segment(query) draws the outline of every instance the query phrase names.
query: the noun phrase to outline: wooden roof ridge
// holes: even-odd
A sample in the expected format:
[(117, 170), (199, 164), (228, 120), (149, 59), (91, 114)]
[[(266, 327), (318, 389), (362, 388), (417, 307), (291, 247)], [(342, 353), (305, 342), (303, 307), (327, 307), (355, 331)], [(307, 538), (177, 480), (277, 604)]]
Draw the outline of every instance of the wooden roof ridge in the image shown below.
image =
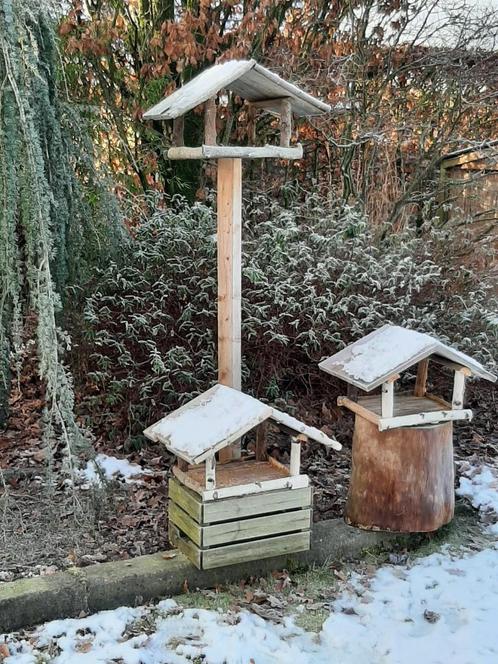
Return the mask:
[[(214, 96), (222, 89), (228, 89), (249, 101), (262, 102), (264, 108), (264, 101), (275, 102), (276, 99), (289, 98), (293, 113), (297, 116), (318, 115), (330, 112), (331, 106), (309, 94), (297, 86), (287, 81), (251, 59), (252, 60), (232, 60), (214, 65), (206, 69), (145, 112), (143, 116), (144, 120), (164, 120), (177, 118)], [(267, 110), (275, 110), (274, 106), (269, 102)]]
[(445, 344), (438, 339), (427, 334), (406, 328), (387, 324), (351, 344), (332, 356), (323, 360), (319, 364), (320, 369), (368, 392), (379, 386), (391, 376), (403, 371), (431, 356), (443, 358), (460, 366), (466, 367), (473, 375), (494, 382), (497, 378), (479, 362), (471, 357)]
[(163, 443), (170, 452), (192, 464), (200, 463), (210, 456), (233, 443), (246, 433), (267, 419), (272, 419), (281, 424), (320, 443), (337, 450), (341, 449), (341, 445), (321, 431), (307, 425), (287, 414), (277, 410), (253, 397), (228, 386), (217, 384), (144, 430), (144, 435), (153, 441)]

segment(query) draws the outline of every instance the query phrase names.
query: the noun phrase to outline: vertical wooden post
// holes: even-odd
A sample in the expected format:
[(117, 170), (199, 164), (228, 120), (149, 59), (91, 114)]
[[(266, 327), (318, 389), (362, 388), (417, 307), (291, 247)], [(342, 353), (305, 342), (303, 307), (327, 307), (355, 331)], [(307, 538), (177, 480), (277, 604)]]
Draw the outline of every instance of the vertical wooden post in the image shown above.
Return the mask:
[(205, 465), (205, 483), (206, 489), (214, 489), (216, 486), (216, 477), (215, 472), (216, 460), (214, 455), (213, 455), (206, 458)]
[(256, 430), (256, 434), (255, 457), (256, 461), (265, 461), (267, 458), (267, 420), (257, 426)]
[(418, 364), (416, 381), (414, 391), (414, 396), (419, 397), (424, 397), (426, 393), (426, 386), (428, 371), (429, 359), (422, 359)]
[(217, 145), (217, 129), (216, 125), (217, 113), (215, 98), (210, 98), (205, 102), (204, 119), (204, 143), (207, 145)]
[(184, 116), (182, 115), (173, 119), (173, 131), (172, 142), (173, 146), (177, 147), (184, 146)]
[(280, 103), (280, 145), (287, 148), (290, 144), (290, 140), (292, 132), (292, 108), (291, 103), (289, 99), (282, 99)]
[(301, 443), (294, 438), (291, 441), (290, 467), (289, 471), (291, 476), (298, 476), (300, 473), (300, 465), (301, 447)]
[(458, 410), (463, 408), (464, 399), (465, 383), (465, 371), (456, 370), (454, 377), (454, 383), (452, 401), (452, 409)]
[[(218, 159), (217, 198), (217, 213), (218, 219), (217, 238), (218, 260), (218, 379), (220, 383), (240, 390), (241, 386), (241, 210), (242, 164), (241, 159), (228, 159)], [(240, 442), (220, 451), (219, 455), (220, 461), (224, 463), (232, 458), (240, 458)]]
[(382, 384), (381, 407), (382, 418), (388, 418), (393, 417), (394, 409), (394, 381), (389, 381)]

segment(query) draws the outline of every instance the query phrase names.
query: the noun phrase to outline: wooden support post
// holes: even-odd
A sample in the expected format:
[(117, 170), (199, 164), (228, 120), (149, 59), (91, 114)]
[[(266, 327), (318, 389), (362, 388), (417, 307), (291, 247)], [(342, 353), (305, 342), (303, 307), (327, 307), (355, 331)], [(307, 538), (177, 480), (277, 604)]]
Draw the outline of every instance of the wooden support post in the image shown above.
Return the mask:
[(424, 397), (426, 393), (426, 386), (428, 373), (429, 359), (422, 359), (418, 364), (416, 381), (414, 391), (414, 396), (419, 397)]
[(394, 414), (394, 381), (390, 380), (382, 384), (381, 407), (382, 418), (392, 418)]
[[(217, 238), (218, 260), (218, 379), (220, 383), (240, 390), (241, 386), (241, 205), (242, 163), (240, 159), (219, 159), (218, 164), (218, 182), (217, 215), (218, 219)], [(219, 455), (220, 461), (224, 463), (234, 458), (240, 458), (240, 442), (220, 451)]]
[(256, 431), (256, 438), (255, 455), (256, 461), (263, 461), (267, 459), (267, 420), (257, 426)]
[(452, 409), (459, 410), (463, 408), (465, 385), (465, 372), (457, 370), (454, 376), (454, 383), (452, 401)]
[(288, 147), (290, 144), (290, 140), (292, 132), (292, 108), (291, 103), (289, 99), (282, 99), (280, 103), (280, 146), (284, 147)]
[(173, 119), (173, 129), (172, 144), (176, 147), (180, 147), (184, 146), (184, 117), (183, 115)]
[(215, 146), (217, 143), (217, 129), (216, 125), (217, 113), (215, 98), (210, 98), (205, 102), (204, 127), (204, 142), (206, 145)]
[(216, 488), (216, 477), (215, 468), (216, 464), (215, 455), (206, 458), (205, 465), (205, 485), (207, 490)]
[(290, 467), (290, 476), (296, 476), (300, 474), (301, 448), (301, 443), (297, 439), (293, 438), (291, 441)]

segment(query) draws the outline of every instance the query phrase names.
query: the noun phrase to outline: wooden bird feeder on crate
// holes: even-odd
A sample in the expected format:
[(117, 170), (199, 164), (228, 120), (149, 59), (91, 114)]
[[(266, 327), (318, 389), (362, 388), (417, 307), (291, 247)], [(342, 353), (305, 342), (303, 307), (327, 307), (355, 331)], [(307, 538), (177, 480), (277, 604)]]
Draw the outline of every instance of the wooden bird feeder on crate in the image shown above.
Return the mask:
[[(241, 265), (242, 159), (274, 158), (281, 159), (300, 159), (303, 154), (302, 145), (292, 143), (294, 117), (321, 115), (330, 111), (331, 107), (251, 60), (226, 62), (207, 69), (146, 112), (143, 120), (173, 120), (173, 144), (168, 151), (169, 160), (204, 159), (217, 161), (218, 367), (218, 385), (150, 427), (145, 432), (148, 437), (161, 442), (178, 458), (170, 488), (170, 538), (199, 568), (203, 569), (309, 549), (310, 540), (311, 494), (308, 478), (299, 472), (300, 443), (310, 438), (339, 450), (341, 446), (318, 430), (311, 428), (241, 392)], [(229, 91), (247, 101), (253, 120), (258, 111), (270, 112), (280, 118), (280, 144), (259, 146), (218, 145), (217, 98), (223, 99), (223, 91)], [(263, 423), (270, 418), (293, 435), (289, 469), (266, 456)], [(200, 146), (186, 147), (183, 138), (184, 115), (204, 103), (204, 143)], [(255, 458), (241, 458), (241, 436), (258, 427)]]
[[(144, 433), (152, 440), (163, 443), (178, 460), (169, 484), (169, 503), (170, 541), (200, 569), (206, 569), (301, 551), (309, 549), (312, 506), (312, 495), (308, 477), (300, 472), (301, 445), (311, 439), (333, 449), (341, 449), (340, 444), (317, 429), (306, 425), (292, 417), (240, 391), (218, 384), (148, 428)], [(268, 419), (289, 434), (291, 447), (289, 467), (266, 455), (264, 424)], [(256, 428), (256, 454), (228, 464), (216, 465), (216, 455)]]
[[(380, 394), (358, 398), (357, 402), (344, 396), (338, 397), (338, 403), (355, 413), (352, 462), (353, 466), (345, 516), (347, 522), (360, 528), (404, 532), (431, 532), (450, 522), (454, 512), (453, 421), (472, 419), (472, 411), (464, 408), (465, 378), (474, 376), (493, 381), (497, 378), (475, 360), (428, 335), (396, 326), (386, 325), (320, 363), (319, 368), (368, 393), (381, 386)], [(442, 365), (454, 372), (454, 384), (451, 402), (425, 391), (429, 362)], [(400, 373), (418, 364), (414, 393), (396, 393), (394, 387)]]

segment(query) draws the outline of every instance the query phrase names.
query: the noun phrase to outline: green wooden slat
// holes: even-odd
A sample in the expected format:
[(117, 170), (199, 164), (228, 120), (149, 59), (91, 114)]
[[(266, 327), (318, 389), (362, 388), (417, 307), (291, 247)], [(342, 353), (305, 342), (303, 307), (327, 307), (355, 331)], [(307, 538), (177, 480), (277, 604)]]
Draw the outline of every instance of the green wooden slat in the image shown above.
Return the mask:
[(294, 509), (312, 507), (312, 491), (311, 487), (296, 489), (284, 489), (240, 497), (223, 499), (204, 503), (203, 508), (203, 523), (211, 524), (250, 516), (254, 516)]
[(311, 509), (306, 509), (234, 521), (229, 521), (218, 524), (203, 527), (201, 539), (203, 547), (214, 546), (224, 544), (230, 544), (236, 542), (300, 530), (309, 529), (311, 524)]
[(200, 523), (202, 520), (202, 503), (200, 497), (183, 485), (176, 479), (170, 477), (169, 484), (169, 497), (195, 520)]
[(201, 546), (202, 544), (202, 527), (175, 503), (170, 500), (169, 505), (169, 518), (173, 524), (175, 524), (179, 528), (181, 532), (187, 535), (196, 545)]
[(202, 552), (202, 569), (210, 569), (218, 567), (276, 556), (285, 555), (302, 551), (307, 551), (310, 547), (310, 531), (295, 533), (265, 539), (219, 547), (212, 549), (207, 549)]

